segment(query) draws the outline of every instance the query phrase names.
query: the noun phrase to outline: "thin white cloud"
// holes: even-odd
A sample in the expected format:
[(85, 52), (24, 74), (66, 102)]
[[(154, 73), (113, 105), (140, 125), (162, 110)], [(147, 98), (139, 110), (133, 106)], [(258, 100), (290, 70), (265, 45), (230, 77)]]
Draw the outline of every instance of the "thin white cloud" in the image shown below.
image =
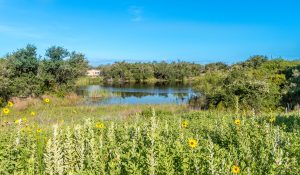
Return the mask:
[(142, 17), (143, 12), (143, 8), (142, 7), (134, 6), (130, 6), (128, 9), (129, 12), (131, 16), (131, 21), (138, 22), (139, 22), (143, 20), (143, 15)]

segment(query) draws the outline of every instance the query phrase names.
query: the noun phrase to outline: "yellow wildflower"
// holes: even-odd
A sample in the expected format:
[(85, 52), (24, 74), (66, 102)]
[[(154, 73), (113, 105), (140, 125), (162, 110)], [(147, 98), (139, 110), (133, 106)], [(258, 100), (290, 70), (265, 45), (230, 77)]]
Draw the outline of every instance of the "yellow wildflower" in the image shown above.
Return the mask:
[(9, 107), (13, 107), (14, 104), (12, 103), (14, 102), (8, 101), (7, 106)]
[(9, 114), (10, 110), (7, 108), (3, 108), (2, 110), (4, 114)]
[(241, 123), (242, 122), (238, 119), (237, 119), (233, 122), (237, 125), (240, 125)]
[(102, 123), (98, 122), (97, 124), (96, 122), (96, 128), (100, 129), (105, 128), (105, 127), (104, 123)]
[(31, 116), (35, 116), (35, 112), (32, 111), (30, 114)]
[(233, 166), (232, 167), (232, 173), (236, 174), (240, 173), (240, 167), (235, 165)]
[(42, 132), (42, 128), (41, 130), (40, 128), (36, 130), (37, 133), (41, 133)]
[(17, 124), (21, 123), (21, 119), (17, 119), (16, 121), (15, 119), (15, 124)]
[(197, 146), (197, 141), (194, 139), (189, 139), (188, 142), (189, 147), (194, 148)]
[(28, 121), (26, 117), (24, 117), (23, 116), (22, 121), (27, 122)]
[(50, 99), (49, 98), (45, 98), (44, 101), (45, 103), (49, 103), (50, 101)]
[(181, 124), (182, 129), (183, 128), (187, 128), (188, 126), (188, 122), (186, 121), (182, 121)]

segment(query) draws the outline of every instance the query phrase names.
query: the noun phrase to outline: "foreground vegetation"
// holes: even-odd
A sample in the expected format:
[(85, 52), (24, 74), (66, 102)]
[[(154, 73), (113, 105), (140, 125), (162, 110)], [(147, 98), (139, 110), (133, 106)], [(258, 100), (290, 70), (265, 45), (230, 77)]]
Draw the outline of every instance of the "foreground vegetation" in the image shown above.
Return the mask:
[(5, 114), (2, 110), (0, 140), (0, 174), (225, 174), (299, 174), (300, 166), (300, 117), (299, 113), (279, 114), (274, 113), (257, 115), (245, 112), (241, 114), (223, 113), (215, 111), (193, 111), (184, 106), (168, 105), (150, 106), (146, 105), (134, 106), (113, 106), (91, 107), (83, 106), (73, 107), (64, 102), (45, 98), (22, 110), (17, 110), (17, 104), (8, 106), (9, 112)]

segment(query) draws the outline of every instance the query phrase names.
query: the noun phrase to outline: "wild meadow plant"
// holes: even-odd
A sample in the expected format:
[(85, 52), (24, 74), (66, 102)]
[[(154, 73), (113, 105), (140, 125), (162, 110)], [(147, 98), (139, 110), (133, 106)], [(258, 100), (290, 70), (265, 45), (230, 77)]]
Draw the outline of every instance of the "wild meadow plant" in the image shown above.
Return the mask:
[(169, 115), (152, 110), (149, 115), (136, 114), (125, 120), (103, 120), (88, 118), (82, 124), (56, 124), (48, 128), (41, 129), (28, 121), (21, 120), (15, 123), (2, 126), (0, 134), (0, 174), (47, 174), (51, 175), (92, 174), (180, 174), (217, 174), (221, 175), (234, 174), (300, 174), (300, 118), (299, 114), (258, 116), (254, 115), (239, 115), (222, 114), (214, 112), (189, 112), (182, 115)]

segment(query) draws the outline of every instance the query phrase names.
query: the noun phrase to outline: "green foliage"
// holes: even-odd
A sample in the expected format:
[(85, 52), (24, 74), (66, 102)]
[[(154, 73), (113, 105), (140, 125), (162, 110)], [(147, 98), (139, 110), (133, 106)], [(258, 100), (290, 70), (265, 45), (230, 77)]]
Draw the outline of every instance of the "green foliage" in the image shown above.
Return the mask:
[[(254, 109), (258, 111), (273, 109), (275, 109), (281, 106), (285, 106), (284, 96), (289, 91), (290, 94), (297, 92), (291, 89), (296, 84), (300, 84), (292, 77), (297, 77), (297, 73), (290, 73), (293, 71), (297, 71), (293, 67), (300, 63), (279, 59), (269, 60), (265, 57), (261, 56), (254, 56), (244, 62), (235, 64), (228, 69), (216, 69), (212, 68), (207, 71), (204, 75), (199, 77), (195, 86), (205, 98), (205, 108), (213, 108), (218, 107), (219, 109), (224, 107), (234, 109), (237, 103), (239, 104), (239, 108), (249, 110)], [(299, 99), (295, 99), (293, 103), (294, 105), (297, 100), (299, 103)]]
[(200, 75), (202, 69), (202, 65), (192, 63), (184, 62), (176, 62), (168, 63), (164, 62), (140, 63), (134, 63), (118, 62), (111, 65), (105, 66), (100, 67), (103, 76), (106, 81), (114, 80), (115, 81), (128, 81), (145, 82), (153, 80), (151, 79), (156, 79), (162, 81), (183, 81), (190, 78)]
[(205, 67), (204, 71), (206, 72), (217, 71), (221, 70), (225, 71), (223, 70), (228, 70), (229, 66), (222, 62), (215, 62), (217, 63), (212, 63), (205, 65)]
[(241, 66), (247, 68), (254, 68), (254, 69), (258, 68), (264, 64), (264, 63), (268, 61), (268, 58), (264, 56), (257, 55), (257, 56), (250, 57), (249, 59), (244, 62), (240, 63)]
[(288, 103), (286, 104), (290, 107), (295, 107), (299, 108), (300, 100), (300, 65), (299, 65), (295, 67), (293, 67), (288, 69), (286, 74), (287, 74), (288, 83), (289, 89), (285, 96), (283, 100), (283, 102)]
[(0, 106), (4, 106), (3, 105), (9, 98), (12, 93), (12, 89), (10, 88), (10, 84), (12, 83), (8, 76), (9, 76), (10, 73), (9, 72), (7, 69), (5, 64), (6, 64), (4, 59), (0, 59), (0, 91)]
[(63, 94), (71, 90), (74, 85), (76, 78), (85, 74), (88, 66), (87, 60), (83, 54), (74, 52), (70, 53), (65, 49), (61, 47), (57, 47), (53, 46), (46, 51), (47, 58), (42, 59), (36, 55), (36, 47), (32, 45), (27, 45), (26, 47), (9, 54), (4, 58), (0, 60), (0, 66), (1, 70), (0, 75), (1, 80), (0, 85), (0, 98), (3, 101), (7, 101), (11, 96), (19, 97), (38, 96), (47, 92), (55, 92), (59, 93), (63, 92)]
[(38, 87), (41, 86), (41, 81), (37, 77), (39, 65), (39, 60), (36, 53), (36, 47), (27, 44), (26, 48), (20, 49), (13, 53), (6, 56), (3, 60), (3, 66), (2, 66), (4, 71), (2, 75), (6, 81), (6, 87), (11, 92), (8, 92), (1, 94), (1, 98), (6, 95), (9, 96), (11, 95), (16, 96), (29, 96), (40, 93)]
[(71, 89), (74, 85), (74, 80), (79, 77), (85, 74), (88, 66), (86, 59), (83, 54), (74, 52), (70, 53), (66, 50), (60, 47), (54, 47), (49, 48), (46, 52), (46, 56), (48, 56), (48, 59), (44, 59), (41, 63), (41, 69), (40, 71), (42, 79), (44, 83), (44, 88), (48, 91), (66, 91), (67, 89)]
[(45, 55), (54, 63), (58, 63), (60, 62), (69, 55), (69, 52), (65, 49), (63, 47), (57, 46), (59, 47), (55, 46), (53, 46), (48, 49), (47, 50)]

